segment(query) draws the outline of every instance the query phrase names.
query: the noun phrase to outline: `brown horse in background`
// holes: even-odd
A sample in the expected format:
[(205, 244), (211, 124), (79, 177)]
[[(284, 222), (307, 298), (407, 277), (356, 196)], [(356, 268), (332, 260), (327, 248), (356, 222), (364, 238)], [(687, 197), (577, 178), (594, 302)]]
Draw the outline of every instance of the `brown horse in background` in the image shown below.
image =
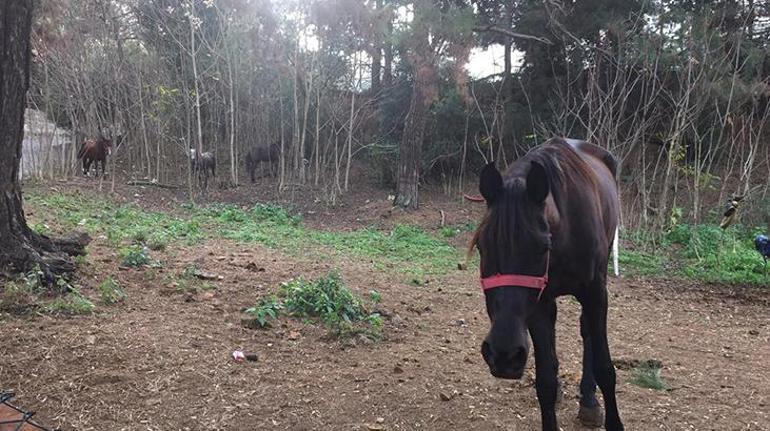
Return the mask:
[(615, 158), (606, 150), (583, 141), (555, 138), (534, 149), (511, 165), (503, 176), (491, 163), (480, 174), (480, 191), (489, 208), (471, 243), (480, 251), (481, 283), (491, 324), (490, 330), (482, 344), (481, 353), (493, 376), (506, 379), (522, 378), (529, 353), (529, 336), (534, 345), (537, 397), (540, 405), (543, 430), (558, 430), (555, 408), (559, 386), (555, 339), (556, 297), (572, 294), (582, 306), (580, 325), (583, 342), (583, 367), (579, 418), (584, 424), (596, 427), (602, 425), (602, 413), (594, 392), (597, 384), (602, 392), (606, 410), (604, 425), (608, 431), (623, 431), (615, 394), (616, 377), (609, 350), (607, 334), (608, 293), (606, 287), (609, 255), (618, 224), (619, 206)]
[(103, 137), (99, 137), (98, 139), (88, 139), (84, 141), (78, 153), (78, 159), (82, 159), (83, 173), (85, 176), (89, 176), (90, 169), (93, 162), (97, 176), (99, 169), (99, 164), (101, 164), (102, 172), (104, 176), (107, 157), (111, 155), (112, 145), (111, 141)]

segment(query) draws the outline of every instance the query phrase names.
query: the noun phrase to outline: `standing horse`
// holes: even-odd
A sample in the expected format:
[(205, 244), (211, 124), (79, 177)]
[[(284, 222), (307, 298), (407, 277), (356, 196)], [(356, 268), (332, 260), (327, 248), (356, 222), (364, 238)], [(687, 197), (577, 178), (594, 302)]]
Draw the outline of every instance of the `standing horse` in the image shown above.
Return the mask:
[(78, 159), (82, 159), (83, 174), (87, 176), (89, 175), (91, 164), (94, 164), (97, 176), (99, 169), (99, 164), (101, 164), (102, 171), (102, 175), (104, 175), (107, 156), (111, 155), (112, 144), (111, 141), (100, 136), (97, 140), (91, 139), (85, 140), (78, 153)]
[(213, 152), (203, 152), (199, 155), (195, 149), (190, 148), (191, 165), (192, 171), (198, 178), (199, 184), (202, 183), (202, 188), (207, 189), (209, 170), (212, 176), (215, 180), (216, 176), (215, 172), (216, 166), (216, 158)]
[(266, 147), (265, 146), (253, 147), (247, 153), (244, 160), (246, 168), (250, 176), (251, 182), (254, 183), (256, 178), (255, 173), (262, 162), (267, 162), (272, 176), (274, 172), (274, 166), (279, 160), (281, 152), (280, 144), (273, 144)]
[(529, 351), (527, 330), (533, 342), (536, 371), (536, 390), (541, 412), (542, 430), (558, 430), (555, 408), (558, 388), (558, 362), (555, 347), (556, 296), (574, 295), (582, 306), (580, 322), (583, 345), (583, 367), (579, 418), (587, 425), (600, 426), (602, 415), (595, 393), (597, 383), (602, 392), (606, 410), (605, 426), (607, 430), (623, 430), (615, 395), (616, 376), (611, 359), (607, 336), (608, 296), (606, 286), (609, 252), (618, 223), (619, 209), (615, 158), (600, 147), (581, 141), (555, 138), (534, 149), (513, 164), (503, 177), (491, 163), (480, 174), (480, 191), (488, 206), (486, 214), (475, 234), (471, 246), (479, 249), (481, 280), (491, 327), (481, 347), (481, 353), (493, 376), (506, 379), (519, 379), (523, 374)]

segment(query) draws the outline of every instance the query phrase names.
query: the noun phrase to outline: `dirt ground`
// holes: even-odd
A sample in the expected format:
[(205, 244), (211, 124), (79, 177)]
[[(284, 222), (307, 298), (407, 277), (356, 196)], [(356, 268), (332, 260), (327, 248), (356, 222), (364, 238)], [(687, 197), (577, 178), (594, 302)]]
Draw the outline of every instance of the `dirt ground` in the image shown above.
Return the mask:
[[(37, 421), (68, 430), (381, 430), (539, 430), (540, 420), (534, 386), (533, 359), (522, 381), (504, 381), (491, 377), (478, 349), (489, 326), (475, 272), (452, 269), (423, 287), (406, 284), (397, 275), (376, 271), (368, 260), (314, 258), (322, 253), (285, 254), (259, 246), (214, 239), (195, 246), (172, 245), (163, 255), (164, 269), (121, 270), (115, 252), (98, 237), (89, 248), (88, 262), (79, 275), (83, 284), (92, 287), (111, 273), (129, 293), (125, 303), (100, 307), (91, 316), (59, 317), (43, 314), (0, 317), (0, 388), (17, 392), (16, 403), (37, 412)], [(618, 369), (618, 400), (628, 430), (770, 430), (770, 292), (741, 287), (703, 286), (685, 280), (611, 279), (610, 344), (614, 358), (623, 362), (652, 359), (661, 361), (668, 390), (655, 391), (631, 385), (629, 369)], [(301, 274), (312, 278), (334, 268), (339, 268), (348, 286), (362, 294), (376, 288), (382, 295), (381, 309), (386, 316), (383, 341), (346, 347), (328, 339), (324, 328), (286, 318), (269, 330), (253, 330), (241, 326), (242, 311), (281, 282)], [(387, 192), (370, 185), (344, 197), (341, 206), (332, 210), (314, 199), (314, 190), (296, 190), (291, 196), (280, 198), (266, 179), (263, 184), (210, 192), (208, 198), (248, 205), (260, 200), (288, 203), (302, 213), (308, 226), (326, 229), (353, 229), (371, 225), (386, 227), (400, 221), (436, 229), (444, 216), (446, 224), (478, 220), (483, 209), (437, 193), (428, 193), (421, 210), (410, 214), (389, 210)], [(559, 310), (557, 342), (565, 397), (557, 412), (562, 430), (584, 429), (576, 422), (580, 369), (579, 306), (569, 298), (561, 298)], [(191, 262), (222, 277), (214, 290), (184, 295), (167, 283), (163, 274), (181, 269)], [(144, 207), (171, 210), (185, 199), (181, 191), (119, 186), (114, 199), (137, 202)], [(96, 181), (79, 179), (68, 183), (52, 183), (33, 187), (98, 193)], [(238, 348), (259, 354), (258, 362), (235, 363), (229, 355)], [(467, 233), (452, 241), (465, 248)]]

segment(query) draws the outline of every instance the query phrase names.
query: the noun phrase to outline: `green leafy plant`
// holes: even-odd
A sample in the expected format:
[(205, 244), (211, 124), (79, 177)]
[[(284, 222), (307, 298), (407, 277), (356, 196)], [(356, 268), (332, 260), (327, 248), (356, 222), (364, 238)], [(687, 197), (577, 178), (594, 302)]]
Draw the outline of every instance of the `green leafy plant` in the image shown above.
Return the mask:
[(122, 256), (122, 265), (130, 267), (137, 267), (146, 265), (150, 263), (150, 258), (148, 249), (142, 245), (133, 245), (121, 252)]
[[(330, 329), (331, 333), (339, 338), (346, 339), (360, 334), (370, 338), (379, 338), (382, 325), (380, 314), (369, 312), (363, 301), (345, 286), (340, 274), (335, 270), (313, 281), (308, 281), (301, 277), (283, 283), (280, 288), (280, 299), (273, 297), (261, 298), (255, 306), (247, 309), (246, 314), (255, 319), (255, 326), (265, 327), (282, 312), (292, 316), (309, 319), (318, 319)], [(379, 293), (374, 292), (379, 301)]]
[(635, 385), (640, 387), (657, 390), (664, 390), (668, 387), (661, 377), (661, 368), (653, 366), (648, 363), (644, 363), (632, 369), (632, 377), (630, 382)]
[(85, 298), (78, 290), (74, 289), (64, 296), (55, 299), (44, 306), (45, 310), (50, 313), (56, 313), (76, 315), (89, 314), (93, 312), (96, 307), (90, 300)]
[(265, 298), (261, 298), (256, 305), (245, 310), (245, 313), (254, 318), (253, 324), (261, 328), (270, 326), (270, 321), (276, 319), (279, 315), (284, 306), (282, 304), (275, 296)]
[(122, 289), (117, 281), (112, 277), (108, 277), (98, 285), (98, 291), (99, 291), (101, 300), (106, 304), (114, 304), (123, 301), (127, 296), (126, 292)]

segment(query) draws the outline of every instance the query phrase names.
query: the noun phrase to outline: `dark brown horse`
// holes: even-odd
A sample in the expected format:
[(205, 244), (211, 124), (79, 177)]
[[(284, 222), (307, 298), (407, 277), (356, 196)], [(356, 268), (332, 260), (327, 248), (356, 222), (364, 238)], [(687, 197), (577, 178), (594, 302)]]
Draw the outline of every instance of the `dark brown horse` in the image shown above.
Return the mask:
[(84, 141), (78, 153), (78, 159), (82, 159), (83, 174), (87, 176), (89, 175), (92, 163), (94, 164), (95, 170), (98, 176), (99, 164), (101, 164), (102, 176), (105, 172), (105, 168), (107, 157), (111, 154), (112, 146), (112, 142), (104, 137), (99, 137), (97, 140), (89, 139)]
[(244, 160), (246, 169), (249, 173), (252, 184), (256, 179), (256, 170), (263, 162), (267, 162), (271, 175), (274, 175), (274, 170), (275, 164), (279, 161), (281, 152), (280, 144), (271, 144), (273, 145), (255, 147), (251, 148), (247, 153)]
[(192, 172), (196, 175), (201, 186), (205, 189), (207, 189), (208, 177), (210, 172), (212, 177), (216, 179), (216, 158), (214, 152), (202, 152), (199, 155), (195, 149), (191, 148), (190, 150), (191, 164)]
[(602, 414), (595, 393), (597, 383), (603, 394), (606, 410), (605, 426), (607, 430), (623, 430), (614, 394), (616, 379), (607, 339), (607, 317), (608, 297), (606, 287), (609, 254), (618, 223), (619, 209), (615, 159), (610, 153), (597, 146), (581, 141), (556, 138), (536, 148), (513, 164), (503, 177), (492, 164), (485, 166), (480, 177), (480, 190), (489, 208), (474, 237), (472, 245), (478, 248), (481, 258), (481, 276), (491, 328), (482, 344), (481, 353), (494, 377), (518, 380), (523, 374), (529, 351), (527, 331), (533, 341), (536, 370), (536, 391), (541, 410), (542, 429), (557, 430), (555, 406), (559, 389), (557, 357), (555, 347), (556, 296), (573, 295), (582, 304), (581, 335), (583, 339), (583, 369), (579, 418), (588, 425), (600, 426)]

